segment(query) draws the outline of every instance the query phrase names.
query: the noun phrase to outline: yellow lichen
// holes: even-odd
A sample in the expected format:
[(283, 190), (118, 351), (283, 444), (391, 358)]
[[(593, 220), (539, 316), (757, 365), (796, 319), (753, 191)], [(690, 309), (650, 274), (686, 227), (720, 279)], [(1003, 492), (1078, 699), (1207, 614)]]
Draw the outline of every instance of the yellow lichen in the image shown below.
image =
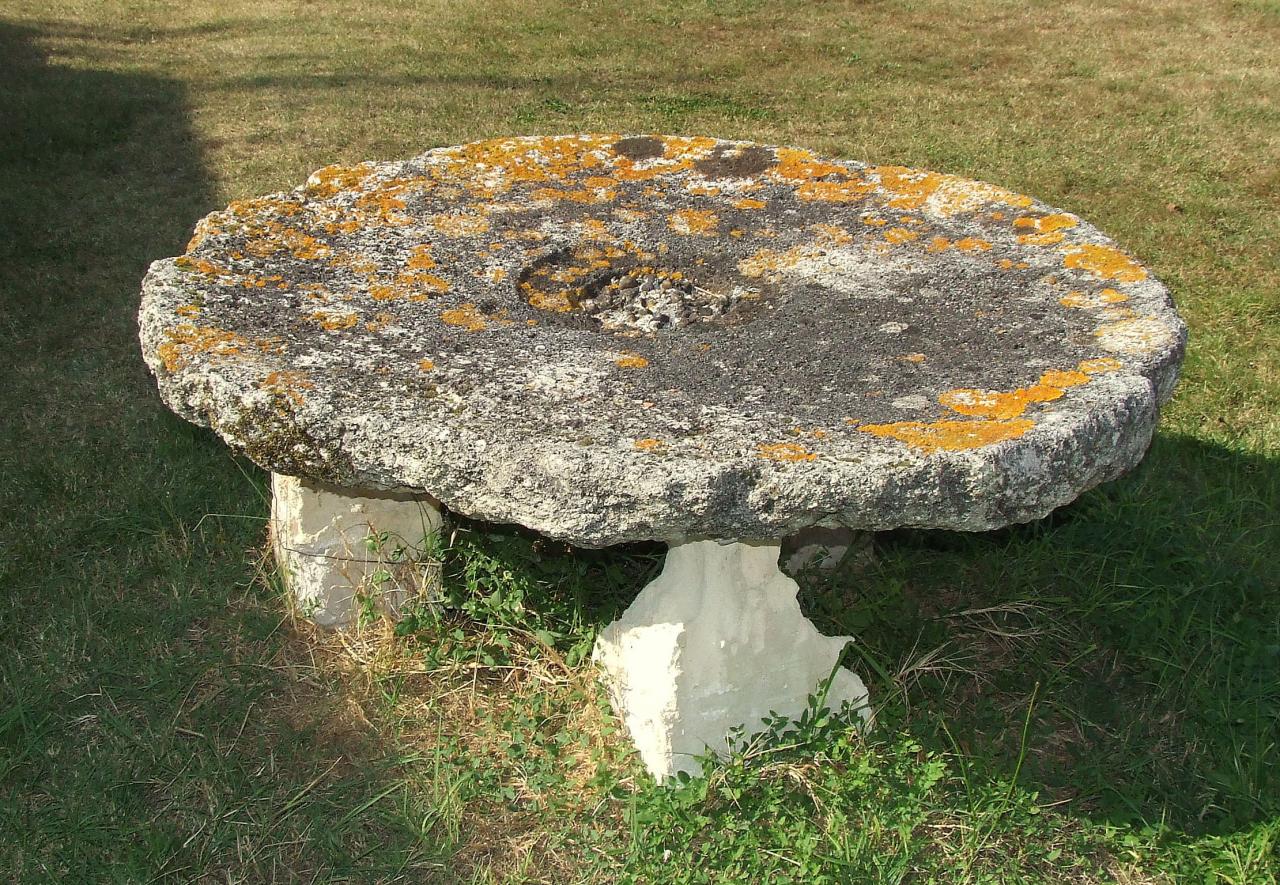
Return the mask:
[(435, 365), (434, 361), (428, 358), (425, 358), (418, 361), (418, 368), (423, 372), (430, 372), (435, 369)]
[(473, 237), (482, 235), (490, 230), (490, 221), (482, 214), (459, 212), (450, 214), (438, 214), (431, 217), (431, 224), (436, 230), (447, 237)]
[(668, 228), (678, 234), (689, 236), (714, 236), (718, 223), (718, 218), (716, 214), (707, 210), (684, 209), (673, 212), (668, 218)]
[(645, 368), (649, 365), (649, 361), (645, 358), (636, 354), (628, 352), (614, 361), (619, 367), (636, 369)]
[(357, 187), (372, 173), (372, 165), (367, 163), (352, 167), (333, 165), (322, 168), (312, 175), (306, 185), (306, 191), (309, 196), (322, 198), (332, 196), (341, 191)]
[(351, 329), (358, 323), (358, 317), (355, 313), (341, 314), (335, 314), (323, 311), (316, 311), (311, 314), (310, 319), (315, 322), (323, 329), (329, 331)]
[(763, 209), (767, 205), (765, 201), (752, 198), (742, 198), (733, 202), (733, 207), (740, 210), (750, 210)]
[(1034, 422), (1027, 419), (1010, 420), (981, 420), (969, 421), (947, 420), (931, 422), (908, 421), (874, 425), (861, 425), (858, 430), (878, 436), (896, 439), (912, 447), (930, 453), (938, 451), (964, 451), (1020, 437), (1034, 427)]
[(792, 462), (811, 461), (816, 459), (817, 455), (809, 451), (799, 444), (792, 441), (772, 444), (761, 444), (758, 448), (760, 457), (770, 460), (781, 462)]
[(1105, 288), (1099, 292), (1089, 294), (1076, 290), (1070, 291), (1058, 300), (1063, 306), (1074, 309), (1096, 309), (1123, 303), (1129, 300), (1127, 296), (1112, 288)]
[(660, 449), (664, 447), (664, 443), (660, 440), (651, 438), (634, 439), (633, 445), (635, 449), (646, 451), (652, 451)]
[(1124, 365), (1118, 360), (1108, 357), (1102, 357), (1083, 361), (1078, 364), (1078, 370), (1088, 375), (1101, 374), (1117, 371)]
[(853, 242), (853, 236), (844, 228), (833, 224), (823, 223), (816, 223), (811, 226), (815, 233), (817, 243), (825, 247), (832, 247), (848, 245)]
[(881, 189), (889, 195), (886, 205), (891, 208), (902, 209), (919, 209), (945, 181), (944, 176), (938, 173), (895, 166), (875, 167), (872, 171), (878, 175)]
[(894, 227), (884, 231), (884, 237), (887, 242), (897, 245), (917, 239), (919, 236), (918, 232), (912, 231), (904, 227)]
[(185, 323), (165, 331), (167, 341), (157, 347), (157, 353), (167, 371), (175, 372), (187, 365), (192, 357), (202, 354), (220, 358), (236, 356), (247, 343), (243, 337), (232, 332), (214, 327), (200, 327)]
[(989, 251), (992, 248), (990, 243), (979, 238), (971, 237), (966, 237), (954, 242), (953, 247), (961, 251), (973, 253)]
[(461, 327), (467, 331), (474, 332), (482, 331), (488, 328), (487, 318), (479, 311), (474, 303), (463, 303), (457, 308), (444, 311), (441, 315), (441, 319), (445, 324)]
[(1138, 282), (1147, 278), (1147, 271), (1131, 258), (1114, 247), (1088, 244), (1071, 247), (1066, 253), (1063, 260), (1065, 267), (1088, 271), (1102, 279), (1124, 282)]
[(258, 383), (260, 389), (276, 394), (285, 396), (296, 405), (302, 405), (305, 399), (301, 391), (313, 389), (315, 385), (301, 371), (273, 371)]
[(395, 321), (395, 317), (391, 314), (383, 312), (379, 312), (364, 324), (364, 328), (370, 332), (379, 332)]

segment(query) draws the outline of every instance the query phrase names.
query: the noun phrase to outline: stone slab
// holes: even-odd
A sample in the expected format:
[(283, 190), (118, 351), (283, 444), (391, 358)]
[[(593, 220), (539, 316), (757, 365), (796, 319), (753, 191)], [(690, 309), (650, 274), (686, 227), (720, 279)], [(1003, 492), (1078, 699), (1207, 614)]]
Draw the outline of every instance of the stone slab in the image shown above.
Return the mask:
[(813, 524), (875, 530), (906, 526), (983, 530), (1037, 518), (1138, 462), (1176, 379), (1186, 335), (1163, 284), (1084, 219), (1000, 187), (928, 171), (823, 158), (801, 149), (693, 137), (596, 135), (501, 139), (432, 150), (410, 160), (321, 169), (295, 191), (235, 203), (201, 220), (185, 255), (154, 262), (144, 282), (140, 322), (142, 348), (166, 402), (181, 415), (207, 426), (266, 469), (354, 488), (415, 488), (472, 518), (515, 523), (584, 546), (677, 537), (780, 538)]

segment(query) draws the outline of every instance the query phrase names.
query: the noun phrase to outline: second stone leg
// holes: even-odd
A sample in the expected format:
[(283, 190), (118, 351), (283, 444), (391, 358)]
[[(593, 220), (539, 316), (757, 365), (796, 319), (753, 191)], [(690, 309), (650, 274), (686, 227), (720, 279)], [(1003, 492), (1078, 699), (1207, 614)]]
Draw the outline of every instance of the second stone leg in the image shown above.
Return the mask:
[(616, 712), (623, 719), (647, 768), (660, 782), (679, 771), (698, 773), (697, 757), (709, 749), (722, 754), (729, 750), (728, 734), (739, 727), (745, 737), (758, 733), (772, 712), (796, 719), (808, 707), (808, 698), (830, 677), (824, 705), (837, 711), (847, 704), (869, 717), (867, 690), (860, 677), (836, 664), (850, 638), (825, 636), (802, 614), (797, 599), (798, 585), (779, 570), (780, 546), (775, 543), (728, 543), (706, 540), (671, 545), (662, 574), (645, 587), (623, 616), (603, 630), (594, 649)]
[(281, 474), (272, 474), (272, 506), (271, 531), (273, 548), (286, 585), (299, 612), (322, 626), (339, 627), (352, 625), (365, 607), (395, 617), (410, 598), (433, 589), (424, 558), (424, 541), (441, 528), (442, 518), (438, 502), (421, 492), (347, 489)]

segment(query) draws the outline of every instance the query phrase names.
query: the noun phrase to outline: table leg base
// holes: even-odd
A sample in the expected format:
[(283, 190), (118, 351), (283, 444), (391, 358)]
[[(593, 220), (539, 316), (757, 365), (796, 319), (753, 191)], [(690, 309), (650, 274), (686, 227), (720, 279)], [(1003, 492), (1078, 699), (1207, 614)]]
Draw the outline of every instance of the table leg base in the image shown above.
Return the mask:
[(867, 691), (859, 676), (835, 665), (849, 638), (824, 636), (802, 613), (796, 598), (798, 585), (779, 570), (779, 545), (696, 541), (671, 545), (662, 574), (647, 586), (619, 620), (606, 627), (597, 640), (593, 657), (600, 666), (616, 713), (624, 721), (647, 768), (660, 783), (679, 771), (699, 773), (696, 757), (710, 749), (722, 754), (729, 749), (727, 734), (738, 726), (746, 737), (762, 731), (762, 720), (774, 712), (796, 719), (808, 706), (808, 697), (832, 676), (825, 706), (839, 710), (846, 702), (868, 718)]
[(395, 617), (406, 602), (428, 590), (433, 573), (423, 563), (424, 539), (439, 529), (442, 521), (438, 501), (417, 492), (347, 489), (280, 474), (272, 474), (271, 542), (283, 579), (298, 612), (325, 627), (351, 626), (366, 607)]

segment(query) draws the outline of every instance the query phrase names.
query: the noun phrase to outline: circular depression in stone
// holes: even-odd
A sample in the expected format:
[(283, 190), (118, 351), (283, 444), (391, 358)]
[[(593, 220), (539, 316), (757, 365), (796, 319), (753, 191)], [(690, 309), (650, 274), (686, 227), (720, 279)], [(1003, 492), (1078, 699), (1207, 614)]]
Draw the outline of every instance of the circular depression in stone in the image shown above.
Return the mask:
[(202, 219), (185, 256), (154, 264), (145, 282), (141, 321), (144, 352), (171, 407), (215, 430), (266, 468), (347, 485), (419, 487), (471, 516), (518, 522), (586, 545), (686, 533), (731, 537), (771, 537), (816, 520), (876, 528), (902, 524), (981, 529), (1039, 515), (1137, 461), (1175, 378), (1185, 333), (1164, 289), (1140, 264), (1080, 218), (992, 185), (927, 171), (825, 159), (804, 150), (697, 138), (604, 135), (501, 139), (430, 151), (409, 161), (323, 168), (294, 192), (240, 202)]

